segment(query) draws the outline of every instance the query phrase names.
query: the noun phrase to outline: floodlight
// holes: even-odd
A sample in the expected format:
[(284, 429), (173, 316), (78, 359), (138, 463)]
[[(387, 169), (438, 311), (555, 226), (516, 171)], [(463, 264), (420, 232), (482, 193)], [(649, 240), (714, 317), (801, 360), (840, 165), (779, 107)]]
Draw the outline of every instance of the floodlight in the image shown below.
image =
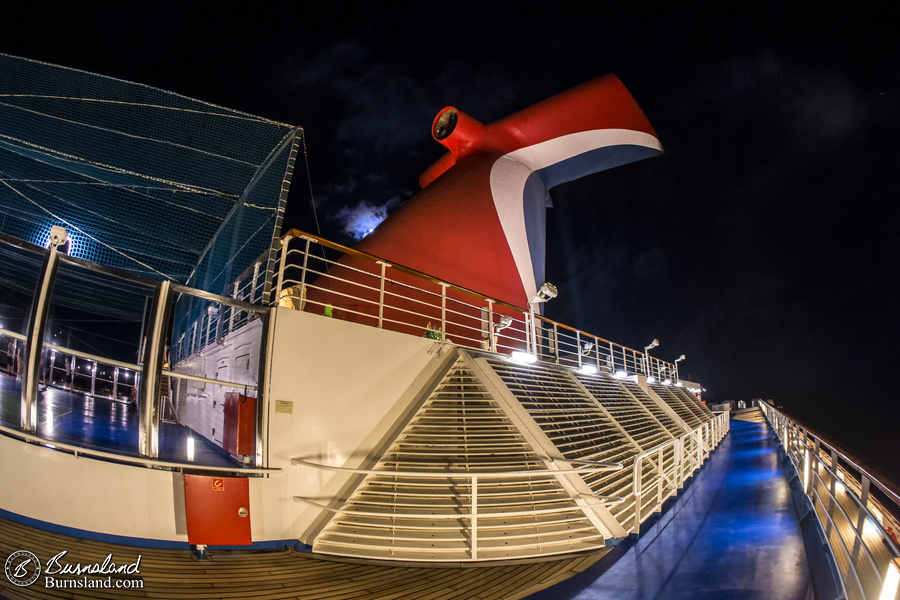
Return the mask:
[(614, 376), (618, 379), (623, 379), (627, 377), (628, 377), (628, 373), (625, 371), (617, 371)]
[(596, 366), (592, 365), (585, 364), (580, 367), (580, 372), (586, 374), (596, 374), (598, 370)]
[(588, 355), (593, 348), (594, 344), (589, 342), (587, 342), (583, 344), (581, 355), (584, 356)]
[(673, 362), (677, 363), (680, 361), (685, 360), (686, 357), (683, 353), (681, 356), (674, 360), (676, 361)]
[(558, 289), (551, 283), (548, 282), (543, 284), (536, 294), (529, 299), (529, 304), (545, 302), (558, 296)]
[(659, 343), (658, 339), (654, 339), (649, 345), (645, 346), (645, 353), (649, 351), (651, 349), (659, 346)]
[(662, 384), (667, 386), (672, 384), (671, 379), (667, 378), (663, 380)]
[(656, 378), (652, 376), (648, 376), (646, 380), (648, 381), (646, 382), (651, 384), (656, 382)]
[(494, 324), (494, 332), (496, 333), (502, 330), (511, 326), (513, 320), (511, 316), (503, 315), (498, 323)]
[(52, 226), (50, 232), (49, 240), (52, 247), (56, 247), (65, 244), (67, 237), (67, 233), (66, 229), (60, 226)]

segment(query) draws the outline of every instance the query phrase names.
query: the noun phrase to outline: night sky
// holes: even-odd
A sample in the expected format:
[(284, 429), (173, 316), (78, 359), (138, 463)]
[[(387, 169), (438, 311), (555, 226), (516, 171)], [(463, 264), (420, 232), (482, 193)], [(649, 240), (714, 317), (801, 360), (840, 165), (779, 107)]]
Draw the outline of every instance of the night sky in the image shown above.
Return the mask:
[(433, 115), (450, 103), (486, 124), (602, 74), (615, 73), (632, 92), (658, 133), (667, 154), (555, 188), (548, 216), (548, 278), (561, 292), (547, 307), (546, 316), (636, 349), (659, 339), (654, 355), (670, 361), (684, 352), (681, 375), (704, 384), (710, 402), (766, 397), (900, 483), (900, 395), (894, 378), (900, 345), (897, 182), (900, 123), (900, 42), (887, 13), (845, 4), (784, 8), (755, 3), (706, 9), (635, 3), (575, 8), (574, 2), (442, 4), (432, 10), (376, 3), (301, 3), (262, 9), (259, 2), (230, 13), (220, 4), (165, 9), (150, 3), (131, 9), (122, 4), (46, 10), (14, 8), (5, 2), (0, 51), (144, 83), (306, 128), (309, 170), (299, 161), (289, 201), (286, 225), (316, 232), (309, 187), (311, 183), (322, 236), (347, 244), (378, 215), (389, 214), (417, 191), (417, 176), (445, 151), (429, 137)]

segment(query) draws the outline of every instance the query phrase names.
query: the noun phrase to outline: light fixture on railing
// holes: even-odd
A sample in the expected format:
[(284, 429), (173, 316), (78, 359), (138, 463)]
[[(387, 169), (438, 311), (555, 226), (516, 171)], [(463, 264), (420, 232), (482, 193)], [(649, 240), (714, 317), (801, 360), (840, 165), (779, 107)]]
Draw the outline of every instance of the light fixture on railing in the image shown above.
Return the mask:
[(491, 351), (497, 352), (497, 338), (500, 331), (509, 327), (510, 327), (513, 321), (512, 317), (508, 315), (502, 315), (498, 323), (495, 323), (492, 327), (493, 330), (490, 341)]
[(675, 380), (680, 382), (680, 378), (678, 372), (678, 363), (686, 358), (684, 354), (683, 353), (680, 357), (676, 358), (674, 362), (675, 370)]
[(558, 296), (558, 289), (551, 283), (548, 282), (543, 284), (536, 294), (529, 299), (529, 304), (546, 302)]
[(594, 346), (594, 344), (590, 342), (585, 342), (587, 343), (584, 343), (581, 350), (581, 354), (582, 356), (586, 356), (590, 353)]
[(495, 334), (502, 330), (511, 326), (513, 320), (511, 316), (504, 315), (500, 317), (500, 321), (493, 326), (494, 332)]
[(644, 347), (644, 357), (645, 365), (644, 374), (648, 376), (649, 380), (650, 371), (649, 350), (659, 346), (659, 342), (658, 339), (653, 339), (653, 341), (648, 345)]
[(537, 352), (536, 333), (535, 304), (543, 303), (558, 296), (558, 290), (552, 283), (546, 282), (540, 288), (528, 301), (529, 307), (529, 316), (531, 323), (531, 344), (529, 349), (536, 356)]

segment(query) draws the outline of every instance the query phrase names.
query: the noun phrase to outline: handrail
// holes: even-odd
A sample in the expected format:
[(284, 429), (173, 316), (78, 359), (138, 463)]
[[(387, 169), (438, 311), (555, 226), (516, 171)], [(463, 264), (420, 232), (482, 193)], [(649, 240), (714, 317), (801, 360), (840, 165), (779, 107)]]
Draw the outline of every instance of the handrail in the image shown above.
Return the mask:
[[(56, 344), (45, 342), (42, 346), (62, 353), (95, 362), (124, 368), (137, 372), (143, 372), (143, 366), (136, 364), (104, 357), (72, 349)], [(252, 384), (233, 382), (202, 377), (174, 371), (164, 368), (161, 373), (176, 379), (182, 379), (233, 388), (245, 388), (249, 390), (256, 390), (257, 386)], [(26, 336), (0, 328), (0, 333), (17, 339), (24, 340)]]
[[(475, 519), (479, 517), (512, 517), (551, 514), (562, 512), (570, 512), (586, 506), (607, 506), (618, 502), (600, 503), (529, 510), (525, 511), (512, 511), (480, 513), (476, 512), (441, 513), (399, 513), (393, 512), (389, 513), (373, 511), (353, 511), (353, 515), (364, 516), (381, 517), (390, 516), (396, 518), (421, 519), (425, 520), (432, 519), (453, 519), (466, 518)], [(332, 513), (341, 513), (344, 509), (327, 506), (316, 502), (309, 498), (301, 496), (293, 496), (294, 502), (308, 504)], [(613, 499), (619, 501), (624, 500), (617, 497)]]
[[(668, 440), (636, 455), (633, 464), (633, 485), (632, 492), (635, 499), (634, 530), (639, 530), (642, 519), (642, 498), (644, 486), (642, 466), (644, 461), (658, 454), (657, 475), (646, 482), (649, 490), (655, 483), (657, 496), (654, 508), (648, 514), (654, 512), (690, 475), (695, 469), (699, 468), (714, 446), (718, 444), (727, 432), (729, 424), (729, 413), (721, 413), (709, 421), (702, 424), (672, 440)], [(673, 446), (673, 462), (669, 470), (676, 480), (671, 479), (663, 467), (663, 452)], [(667, 494), (663, 493), (663, 481), (667, 481), (671, 487)], [(690, 443), (691, 451), (687, 454), (689, 459), (685, 460), (685, 447)], [(708, 444), (703, 433), (708, 433), (710, 437)], [(686, 470), (684, 462), (691, 468)]]
[[(443, 302), (456, 299), (446, 297), (447, 290), (452, 290), (472, 297), (487, 304), (479, 308), (490, 306), (492, 311), (499, 308), (528, 316), (530, 309), (517, 306), (427, 274), (410, 267), (337, 243), (298, 229), (291, 229), (281, 237), (279, 276), (272, 303), (278, 303), (282, 290), (287, 287), (288, 280), (284, 276), (285, 265), (303, 270), (303, 276), (293, 284), (316, 289), (305, 276), (307, 272), (315, 273), (320, 277), (329, 277), (341, 282), (341, 278), (325, 273), (318, 273), (307, 265), (307, 259), (312, 258), (330, 264), (340, 264), (324, 257), (305, 256), (306, 250), (288, 248), (290, 242), (295, 239), (317, 244), (348, 256), (355, 257), (373, 264), (384, 264), (394, 272), (399, 272), (442, 287), (441, 292), (432, 292), (398, 281), (392, 283), (423, 293)], [(641, 350), (637, 350), (535, 314), (534, 319), (543, 322), (546, 328), (555, 332), (561, 329), (575, 333), (579, 342), (592, 342), (597, 348), (596, 361), (600, 362), (600, 345), (609, 350), (608, 362), (612, 365), (619, 361), (625, 369), (649, 375), (651, 365), (646, 364), (646, 354)], [(651, 356), (649, 361), (659, 372), (676, 373), (675, 364)], [(379, 307), (379, 313), (386, 306), (383, 293), (379, 300), (356, 298), (343, 292), (328, 290), (338, 296), (353, 298)], [(374, 272), (363, 271), (349, 265), (340, 266), (386, 282), (392, 281), (382, 272), (380, 277)], [(287, 256), (297, 253), (304, 255), (303, 266), (287, 264)], [(373, 317), (380, 328), (386, 320), (377, 315), (364, 315)], [(553, 353), (559, 363), (559, 341), (554, 334), (556, 345)], [(405, 297), (390, 291), (390, 295), (425, 304), (419, 299)], [(454, 326), (476, 330), (477, 328), (454, 322)], [(376, 288), (357, 282), (348, 282), (372, 290)], [(529, 334), (527, 321), (523, 332), (527, 339)], [(362, 314), (346, 307), (341, 309), (354, 314)], [(391, 309), (407, 312), (413, 312), (391, 305)], [(447, 309), (442, 307), (442, 320), (446, 319)], [(411, 326), (407, 323), (396, 322), (397, 326)], [(477, 338), (465, 338), (471, 342), (478, 342)], [(433, 308), (441, 308), (435, 303)]]
[[(869, 491), (872, 484), (882, 492), (886, 498), (900, 508), (900, 497), (891, 489), (874, 477), (854, 460), (805, 426), (787, 416), (768, 402), (762, 401), (760, 406), (783, 448), (795, 467), (802, 482), (804, 494), (811, 499), (813, 510), (834, 554), (841, 550), (845, 559), (837, 564), (841, 585), (846, 588), (852, 579), (863, 597), (875, 597), (879, 591), (871, 588), (866, 589), (865, 578), (860, 574), (858, 563), (861, 549), (880, 583), (884, 582), (891, 567), (887, 564), (877, 565), (876, 556), (883, 555), (883, 550), (873, 551), (863, 532), (867, 523), (877, 531), (877, 544), (887, 546), (890, 559), (896, 561), (900, 555), (900, 549), (885, 529), (875, 510), (896, 529), (900, 523)], [(849, 514), (836, 495), (838, 486), (844, 489), (856, 510), (856, 515)], [(838, 548), (831, 542), (830, 532), (836, 532), (840, 543)], [(848, 527), (838, 528), (836, 509)], [(829, 460), (822, 459), (821, 451), (828, 451)], [(841, 462), (855, 470), (855, 475), (842, 466)], [(850, 480), (845, 482), (844, 472)]]
[(52, 450), (71, 452), (76, 458), (82, 456), (104, 460), (149, 468), (163, 468), (195, 471), (222, 472), (262, 475), (281, 472), (281, 468), (246, 468), (237, 466), (233, 467), (216, 467), (143, 458), (90, 449), (51, 440), (0, 425), (0, 433), (30, 443), (38, 444)]
[(426, 471), (391, 471), (342, 467), (315, 463), (299, 457), (291, 458), (291, 465), (302, 465), (329, 471), (368, 475), (376, 475), (406, 477), (465, 479), (474, 476), (492, 478), (497, 478), (517, 476), (547, 476), (571, 473), (589, 473), (620, 470), (625, 467), (620, 463), (603, 463), (588, 461), (574, 461), (566, 459), (544, 459), (550, 462), (555, 461), (577, 463), (590, 463), (598, 466), (594, 468), (589, 468), (562, 470), (547, 469), (518, 471)]

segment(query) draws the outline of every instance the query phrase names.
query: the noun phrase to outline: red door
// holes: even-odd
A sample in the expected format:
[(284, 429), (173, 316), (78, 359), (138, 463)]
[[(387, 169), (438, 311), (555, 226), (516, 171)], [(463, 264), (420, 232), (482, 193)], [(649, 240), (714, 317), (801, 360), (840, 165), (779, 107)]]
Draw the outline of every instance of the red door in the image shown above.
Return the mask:
[(225, 399), (224, 415), (225, 419), (223, 441), (223, 448), (231, 454), (247, 456), (254, 454), (256, 405), (256, 398), (246, 397), (236, 392), (226, 392)]
[(251, 545), (251, 538), (249, 492), (249, 481), (245, 478), (191, 475), (184, 474), (186, 516), (188, 533), (188, 540), (191, 545)]

